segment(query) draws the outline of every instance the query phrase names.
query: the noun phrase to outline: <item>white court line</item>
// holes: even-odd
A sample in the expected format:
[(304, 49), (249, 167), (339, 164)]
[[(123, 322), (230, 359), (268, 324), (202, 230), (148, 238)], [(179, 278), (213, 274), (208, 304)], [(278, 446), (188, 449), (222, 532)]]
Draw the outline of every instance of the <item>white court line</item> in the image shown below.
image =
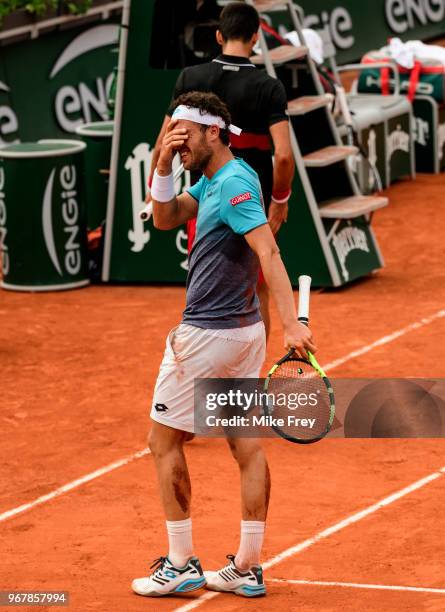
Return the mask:
[[(29, 510), (36, 506), (46, 502), (55, 498), (94, 479), (104, 475), (137, 459), (149, 453), (148, 447), (129, 456), (86, 475), (30, 502), (17, 507), (0, 514), (0, 522)], [(349, 361), (370, 351), (379, 346), (389, 343), (411, 331), (418, 329), (440, 318), (445, 316), (445, 310), (440, 310), (429, 317), (424, 318), (390, 334), (382, 337), (374, 342), (348, 354), (323, 366), (323, 370), (331, 370)]]
[(440, 310), (429, 317), (423, 318), (418, 321), (411, 324), (390, 334), (380, 338), (374, 342), (354, 351), (351, 352), (344, 356), (329, 363), (321, 367), (325, 370), (331, 370), (349, 361), (369, 352), (375, 348), (385, 345), (397, 339), (414, 330), (416, 330), (436, 320), (445, 316), (445, 310)]
[(300, 580), (286, 579), (267, 579), (266, 582), (270, 582), (286, 584), (306, 585), (310, 585), (332, 587), (342, 587), (364, 589), (386, 590), (397, 591), (420, 592), (441, 594), (445, 594), (445, 588), (414, 587), (410, 586), (384, 585), (378, 584), (356, 583), (345, 582), (323, 581)]
[(24, 504), (0, 514), (0, 522), (24, 512), (30, 509), (53, 499), (92, 480), (104, 475), (133, 461), (150, 453), (150, 449), (146, 448), (135, 453), (92, 472), (80, 478), (70, 482), (60, 487), (49, 493), (37, 498), (31, 502)]
[[(445, 474), (445, 466), (441, 469), (388, 496), (360, 511), (355, 513), (300, 543), (287, 549), (268, 560), (262, 564), (263, 569), (268, 569), (276, 565), (282, 561), (299, 553), (320, 541), (361, 520), (366, 517), (398, 500), (414, 491), (439, 478)], [(185, 605), (175, 608), (175, 612), (188, 612), (196, 608), (220, 594), (219, 592), (209, 592)]]

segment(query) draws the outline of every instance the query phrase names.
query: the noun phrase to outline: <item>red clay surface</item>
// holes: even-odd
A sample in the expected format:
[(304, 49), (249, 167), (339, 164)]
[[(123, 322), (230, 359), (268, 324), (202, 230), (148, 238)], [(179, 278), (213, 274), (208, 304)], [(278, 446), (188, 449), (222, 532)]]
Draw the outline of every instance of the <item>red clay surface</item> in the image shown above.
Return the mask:
[[(168, 330), (179, 321), (184, 300), (183, 288), (105, 286), (55, 294), (0, 293), (1, 338), (0, 351), (2, 402), (1, 414), (0, 514), (145, 447), (150, 399)], [(166, 553), (166, 538), (152, 459), (149, 455), (0, 524), (2, 548), (0, 590), (70, 590), (72, 612), (94, 611), (106, 612), (169, 611), (199, 597), (204, 591), (180, 597), (151, 600), (131, 594), (131, 579), (144, 575), (152, 559)], [(386, 261), (386, 268), (370, 278), (340, 290), (312, 294), (312, 325), (319, 347), (320, 363), (328, 363), (385, 335), (439, 311), (445, 304), (444, 233), (444, 177), (420, 175), (416, 182), (404, 181), (389, 189), (390, 206), (376, 215), (373, 224)], [(328, 440), (307, 448), (272, 439), (265, 442), (271, 466), (273, 491), (263, 556), (266, 560), (445, 465), (443, 440), (339, 440)], [(445, 490), (445, 476), (271, 568), (266, 577), (445, 588), (443, 565), (444, 518), (441, 503)], [(194, 544), (205, 569), (221, 566), (227, 553), (236, 551), (239, 522), (238, 472), (222, 440), (198, 440), (187, 446), (193, 485)], [(200, 606), (201, 610), (296, 610), (300, 612), (375, 611), (445, 611), (445, 595), (269, 583), (269, 597), (249, 602), (225, 593)], [(444, 376), (445, 321), (444, 317), (332, 370), (332, 377)], [(279, 322), (274, 311), (267, 366), (283, 352)]]

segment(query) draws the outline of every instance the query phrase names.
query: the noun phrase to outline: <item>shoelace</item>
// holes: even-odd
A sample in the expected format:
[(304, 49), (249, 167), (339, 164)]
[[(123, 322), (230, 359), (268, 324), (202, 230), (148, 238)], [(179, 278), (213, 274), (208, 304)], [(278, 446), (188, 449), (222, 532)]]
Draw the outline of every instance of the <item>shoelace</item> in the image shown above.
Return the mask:
[(235, 562), (235, 555), (231, 554), (226, 555), (226, 557), (229, 561), (229, 563), (223, 569), (236, 567)]
[(229, 561), (229, 563), (218, 571), (220, 575), (224, 570), (227, 570), (233, 568), (234, 566), (236, 567), (234, 563), (235, 556), (231, 554), (229, 554), (225, 556)]
[(223, 570), (232, 569), (234, 568), (241, 572), (242, 576), (248, 576), (246, 575), (250, 574), (250, 570), (246, 572), (243, 572), (236, 567), (235, 560), (235, 555), (231, 554), (226, 555), (226, 557), (229, 561), (229, 562), (225, 567), (220, 570), (219, 571), (220, 574)]
[(160, 574), (163, 570), (165, 564), (167, 560), (167, 557), (162, 556), (157, 559), (153, 561), (152, 565), (150, 566), (150, 570), (153, 569), (152, 575), (154, 576)]

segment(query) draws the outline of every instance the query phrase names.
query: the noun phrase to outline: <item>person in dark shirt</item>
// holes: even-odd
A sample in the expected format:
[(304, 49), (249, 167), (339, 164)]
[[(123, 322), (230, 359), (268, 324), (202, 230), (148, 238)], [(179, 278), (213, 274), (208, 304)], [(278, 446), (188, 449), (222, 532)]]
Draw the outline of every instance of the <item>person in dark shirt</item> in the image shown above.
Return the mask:
[[(234, 124), (242, 129), (241, 135), (231, 135), (231, 149), (234, 155), (246, 161), (259, 175), (263, 196), (272, 233), (277, 234), (283, 222), (287, 221), (288, 203), (295, 166), (290, 142), (288, 118), (286, 114), (287, 102), (285, 90), (281, 82), (271, 77), (263, 70), (256, 68), (249, 58), (258, 39), (259, 17), (255, 8), (242, 2), (231, 2), (221, 11), (217, 41), (222, 47), (223, 53), (210, 62), (185, 68), (179, 75), (172, 98), (191, 91), (213, 92), (225, 102), (231, 114)], [(267, 335), (270, 325), (268, 290), (261, 273), (257, 289)], [(172, 106), (169, 107), (153, 152), (150, 176), (150, 181), (156, 167), (162, 141), (171, 118)], [(193, 243), (195, 228), (193, 223), (188, 223), (189, 249)], [(192, 177), (194, 183), (199, 179), (198, 175)]]
[(218, 47), (214, 34), (216, 30), (221, 9), (216, 0), (151, 0), (153, 4), (153, 23), (163, 27), (154, 27), (151, 34), (150, 49), (150, 67), (161, 69), (181, 69), (188, 65), (204, 63), (215, 56), (218, 52)]

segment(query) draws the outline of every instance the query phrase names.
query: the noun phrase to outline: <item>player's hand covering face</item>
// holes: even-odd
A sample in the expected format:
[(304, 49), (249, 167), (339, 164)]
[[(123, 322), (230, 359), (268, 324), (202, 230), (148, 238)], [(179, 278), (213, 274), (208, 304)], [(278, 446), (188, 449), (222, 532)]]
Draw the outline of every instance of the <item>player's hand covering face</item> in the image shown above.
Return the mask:
[(178, 120), (172, 120), (168, 125), (162, 142), (160, 156), (158, 161), (158, 165), (165, 165), (170, 166), (176, 153), (185, 143), (189, 137), (185, 126), (178, 126)]
[(201, 129), (200, 124), (185, 120), (173, 120), (169, 124), (162, 144), (160, 160), (171, 163), (175, 154), (179, 153), (183, 165), (186, 170), (201, 170), (205, 168), (209, 161), (212, 155), (212, 148), (207, 144), (206, 133), (206, 129)]

